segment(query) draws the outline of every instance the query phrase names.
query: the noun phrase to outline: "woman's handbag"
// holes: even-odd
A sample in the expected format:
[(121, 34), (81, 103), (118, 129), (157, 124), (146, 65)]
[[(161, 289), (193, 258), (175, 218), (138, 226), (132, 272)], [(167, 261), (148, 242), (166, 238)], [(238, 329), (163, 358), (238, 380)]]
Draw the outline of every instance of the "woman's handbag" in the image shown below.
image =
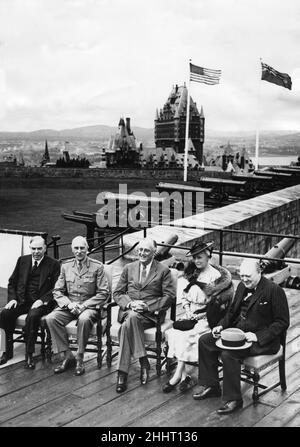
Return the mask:
[(198, 320), (192, 319), (182, 319), (184, 320), (179, 320), (174, 322), (173, 324), (173, 328), (182, 331), (187, 331), (193, 329), (196, 324), (197, 324)]

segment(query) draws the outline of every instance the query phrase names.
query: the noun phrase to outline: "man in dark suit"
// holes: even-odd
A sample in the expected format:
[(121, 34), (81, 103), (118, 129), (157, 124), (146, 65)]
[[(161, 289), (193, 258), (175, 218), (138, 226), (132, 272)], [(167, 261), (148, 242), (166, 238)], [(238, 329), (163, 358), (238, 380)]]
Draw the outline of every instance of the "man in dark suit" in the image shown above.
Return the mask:
[(120, 332), (119, 336), (120, 340), (120, 346), (118, 362), (118, 378), (116, 391), (120, 393), (126, 390), (127, 386), (127, 379), (130, 363), (131, 356), (139, 359), (141, 367), (141, 374), (140, 376), (141, 384), (147, 384), (150, 366), (147, 356), (144, 340), (144, 329), (155, 326), (156, 318), (154, 314), (155, 311), (164, 311), (169, 308), (176, 295), (176, 291), (171, 276), (170, 269), (154, 259), (156, 252), (156, 242), (150, 238), (146, 238), (139, 243), (138, 250), (139, 260), (126, 265), (121, 275), (114, 294), (114, 299), (120, 307), (118, 320), (121, 324)]
[(46, 255), (46, 244), (44, 239), (39, 236), (34, 236), (30, 241), (30, 245), (31, 255), (27, 255), (19, 257), (15, 268), (8, 282), (8, 302), (0, 314), (0, 328), (5, 329), (6, 339), (6, 349), (3, 353), (0, 360), (0, 364), (4, 364), (13, 357), (13, 334), (15, 327), (17, 318), (23, 314), (27, 314), (25, 326), (26, 346), (26, 350), (25, 367), (32, 369), (35, 367), (33, 356), (39, 326), (41, 317), (50, 312), (54, 307), (55, 303), (52, 296), (52, 290), (59, 275), (60, 267), (59, 262), (51, 258)]
[[(280, 336), (289, 327), (289, 308), (284, 290), (276, 284), (262, 276), (259, 261), (250, 259), (242, 262), (240, 269), (241, 281), (238, 286), (233, 302), (228, 311), (217, 327), (213, 328), (212, 333), (203, 335), (199, 340), (199, 384), (203, 387), (193, 395), (194, 399), (200, 400), (221, 395), (218, 376), (218, 357), (221, 353), (223, 367), (223, 398), (224, 404), (216, 413), (221, 414), (229, 414), (243, 406), (240, 381), (241, 365), (241, 360), (250, 355), (275, 354), (280, 348)], [(247, 342), (252, 342), (252, 347), (245, 349), (234, 350), (224, 349), (220, 350), (215, 343), (222, 329), (234, 327), (240, 329), (245, 332)]]

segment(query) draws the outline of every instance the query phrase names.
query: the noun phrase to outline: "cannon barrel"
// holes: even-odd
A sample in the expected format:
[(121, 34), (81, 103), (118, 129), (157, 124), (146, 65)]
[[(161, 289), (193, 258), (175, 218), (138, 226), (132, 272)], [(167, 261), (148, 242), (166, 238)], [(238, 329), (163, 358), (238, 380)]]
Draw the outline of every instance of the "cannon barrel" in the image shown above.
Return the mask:
[[(289, 238), (284, 238), (271, 248), (265, 255), (266, 257), (273, 258), (280, 258), (283, 260), (287, 253), (292, 248), (295, 243), (295, 239)], [(268, 273), (273, 272), (274, 270), (283, 268), (284, 263), (279, 261), (274, 261), (266, 259), (262, 259), (260, 264), (263, 272)]]
[[(171, 247), (165, 246), (158, 246), (157, 248), (157, 252), (155, 257), (158, 261), (159, 260), (165, 259), (169, 257), (169, 251)], [(178, 241), (178, 235), (174, 234), (174, 233), (164, 239), (166, 240), (161, 242), (163, 244), (169, 245), (173, 245)]]

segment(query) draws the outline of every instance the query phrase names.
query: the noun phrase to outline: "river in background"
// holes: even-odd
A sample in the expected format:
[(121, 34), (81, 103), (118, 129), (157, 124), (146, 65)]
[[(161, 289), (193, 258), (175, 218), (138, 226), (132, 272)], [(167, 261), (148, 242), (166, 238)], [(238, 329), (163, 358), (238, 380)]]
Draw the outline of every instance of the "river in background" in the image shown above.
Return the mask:
[[(259, 165), (264, 166), (270, 165), (271, 166), (283, 166), (290, 165), (292, 161), (293, 162), (296, 162), (298, 157), (294, 155), (295, 156), (277, 156), (259, 157)], [(253, 156), (252, 161), (254, 161), (254, 157)]]

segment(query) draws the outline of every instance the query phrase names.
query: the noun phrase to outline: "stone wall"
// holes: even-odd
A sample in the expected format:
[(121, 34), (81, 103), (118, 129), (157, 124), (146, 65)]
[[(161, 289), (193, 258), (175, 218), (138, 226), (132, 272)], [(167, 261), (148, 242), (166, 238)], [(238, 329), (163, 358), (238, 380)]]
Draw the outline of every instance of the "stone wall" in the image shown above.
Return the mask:
[[(164, 181), (172, 180), (173, 181), (183, 181), (183, 170), (177, 169), (102, 169), (98, 168), (92, 169), (74, 168), (30, 167), (0, 167), (0, 178), (7, 179), (11, 178), (32, 179), (61, 179), (85, 179), (106, 178), (108, 177), (121, 180), (128, 179), (154, 179)], [(231, 174), (218, 171), (188, 171), (188, 180), (195, 181), (202, 175), (216, 177), (229, 178)]]
[[(226, 228), (250, 231), (272, 233), (277, 233), (283, 235), (300, 235), (300, 193), (299, 198), (277, 207), (270, 209), (229, 226)], [(224, 233), (223, 240), (223, 250), (228, 251), (249, 253), (264, 254), (273, 246), (285, 236), (278, 237), (274, 237), (262, 235), (258, 235), (229, 233)], [(287, 256), (300, 258), (300, 239), (289, 252)], [(212, 238), (216, 241), (215, 247), (219, 250), (219, 237), (218, 232), (213, 232), (203, 238), (208, 241)], [(243, 201), (239, 204), (243, 207)], [(226, 210), (222, 208), (225, 212)]]
[[(219, 249), (219, 232), (210, 229), (233, 229), (281, 234), (282, 236), (278, 238), (267, 236), (259, 236), (248, 234), (243, 234), (224, 233), (223, 250), (236, 252), (247, 253), (265, 254), (270, 248), (283, 238), (285, 234), (300, 235), (300, 184), (285, 189), (246, 200), (190, 217), (175, 221), (173, 226), (162, 225), (154, 227), (148, 230), (148, 234), (159, 242), (165, 241), (170, 236), (176, 234), (178, 238), (177, 244), (183, 247), (190, 247), (197, 241), (215, 241), (214, 249)], [(139, 239), (143, 237), (143, 232), (137, 232), (124, 237), (125, 249), (129, 248)], [(300, 239), (289, 252), (288, 257), (300, 258)], [(186, 251), (173, 248), (170, 253), (177, 259), (183, 259)], [(183, 225), (190, 227), (184, 229)]]

